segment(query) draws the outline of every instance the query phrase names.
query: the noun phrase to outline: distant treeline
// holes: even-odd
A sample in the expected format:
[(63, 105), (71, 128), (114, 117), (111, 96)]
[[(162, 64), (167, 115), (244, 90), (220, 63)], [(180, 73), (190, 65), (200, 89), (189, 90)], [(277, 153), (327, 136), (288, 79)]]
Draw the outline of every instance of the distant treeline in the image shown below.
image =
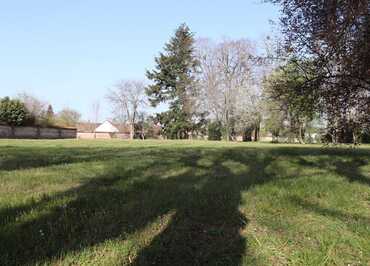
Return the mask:
[(51, 127), (75, 127), (79, 121), (81, 116), (78, 112), (70, 109), (64, 109), (55, 114), (52, 105), (43, 102), (33, 96), (24, 93), (13, 99), (9, 97), (0, 98), (0, 123), (5, 125), (14, 126), (28, 126)]

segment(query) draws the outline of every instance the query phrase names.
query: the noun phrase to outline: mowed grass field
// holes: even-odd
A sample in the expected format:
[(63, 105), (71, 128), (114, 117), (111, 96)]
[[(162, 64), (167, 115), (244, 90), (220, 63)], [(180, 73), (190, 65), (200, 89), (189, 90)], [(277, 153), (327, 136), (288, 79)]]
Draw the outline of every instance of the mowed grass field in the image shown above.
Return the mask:
[(261, 265), (370, 265), (370, 146), (363, 146), (355, 150), (347, 148), (324, 148), (318, 145), (285, 145), (242, 143), (175, 141), (89, 141), (67, 140), (48, 141), (0, 140), (0, 265)]

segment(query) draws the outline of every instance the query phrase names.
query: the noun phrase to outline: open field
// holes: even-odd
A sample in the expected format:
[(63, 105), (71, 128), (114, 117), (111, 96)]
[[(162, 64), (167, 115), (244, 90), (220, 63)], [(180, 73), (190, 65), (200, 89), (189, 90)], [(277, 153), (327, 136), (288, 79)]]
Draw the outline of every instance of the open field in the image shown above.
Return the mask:
[(288, 265), (370, 265), (370, 146), (364, 146), (355, 150), (344, 148), (324, 148), (316, 146), (230, 143), (217, 142), (143, 141), (132, 142), (59, 140), (55, 141), (0, 140), (0, 265), (23, 265), (27, 264), (48, 265)]

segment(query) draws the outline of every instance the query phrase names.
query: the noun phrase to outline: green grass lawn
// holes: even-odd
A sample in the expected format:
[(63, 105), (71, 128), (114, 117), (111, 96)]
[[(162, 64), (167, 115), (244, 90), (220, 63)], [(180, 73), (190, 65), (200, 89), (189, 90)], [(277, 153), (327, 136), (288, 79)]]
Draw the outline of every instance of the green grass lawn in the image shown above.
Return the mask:
[(173, 141), (162, 142), (158, 141), (80, 141), (74, 140), (40, 141), (0, 140), (0, 265), (240, 265), (370, 265), (370, 147), (363, 146), (355, 150), (347, 148), (324, 148), (320, 146), (284, 145), (241, 143)]

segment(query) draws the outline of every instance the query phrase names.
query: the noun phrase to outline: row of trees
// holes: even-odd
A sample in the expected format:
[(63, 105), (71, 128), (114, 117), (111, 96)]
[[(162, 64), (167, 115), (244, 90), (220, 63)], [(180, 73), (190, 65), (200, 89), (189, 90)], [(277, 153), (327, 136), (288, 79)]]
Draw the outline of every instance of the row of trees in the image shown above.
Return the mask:
[(146, 86), (143, 82), (129, 81), (120, 83), (107, 95), (114, 108), (116, 116), (128, 120), (132, 127), (132, 138), (135, 130), (134, 125), (139, 121), (146, 121), (140, 111), (148, 104), (157, 108), (161, 104), (167, 107), (167, 111), (156, 114), (151, 120), (162, 126), (162, 134), (168, 138), (182, 139), (202, 135), (208, 135), (209, 139), (221, 139), (229, 140), (240, 134), (244, 140), (259, 140), (260, 130), (270, 132), (277, 141), (281, 136), (290, 141), (297, 140), (301, 143), (314, 140), (332, 142), (358, 142), (361, 136), (364, 141), (368, 134), (370, 120), (369, 79), (370, 75), (369, 46), (369, 1), (358, 1), (353, 8), (345, 2), (332, 1), (327, 5), (317, 5), (316, 1), (277, 1), (272, 2), (282, 5), (282, 14), (281, 23), (284, 40), (266, 39), (266, 48), (263, 53), (257, 51), (256, 44), (246, 39), (236, 40), (225, 40), (215, 43), (208, 39), (195, 39), (194, 35), (185, 24), (180, 26), (155, 61), (156, 65), (154, 69), (145, 73), (151, 85)]
[(217, 130), (210, 138), (218, 139), (222, 136), (228, 141), (238, 133), (246, 135), (250, 140), (252, 131), (255, 132), (255, 139), (258, 139), (261, 120), (260, 95), (260, 89), (258, 75), (258, 69), (261, 65), (256, 54), (255, 44), (247, 40), (225, 40), (219, 43), (214, 43), (210, 40), (204, 39), (195, 40), (194, 35), (184, 23), (176, 30), (175, 35), (165, 46), (163, 52), (155, 58), (156, 66), (153, 70), (147, 71), (146, 76), (151, 83), (147, 87), (143, 82), (135, 81), (124, 81), (117, 84), (114, 89), (109, 91), (107, 98), (113, 107), (115, 116), (119, 117), (133, 125), (138, 121), (140, 110), (147, 105), (157, 107), (162, 104), (167, 107), (167, 111), (156, 114), (152, 119), (156, 124), (160, 124), (162, 128), (162, 133), (166, 138), (184, 139), (196, 136), (209, 134), (208, 131)]
[(66, 108), (55, 114), (52, 105), (46, 103), (38, 99), (31, 95), (23, 93), (12, 99), (8, 97), (0, 99), (0, 123), (12, 126), (37, 126), (46, 127), (50, 126), (73, 127), (79, 122), (81, 116), (78, 112), (68, 108)]
[(156, 118), (163, 128), (164, 134), (169, 138), (187, 138), (194, 135), (205, 134), (209, 135), (210, 131), (218, 130), (222, 132), (211, 132), (211, 138), (219, 138), (220, 134), (228, 141), (237, 134), (242, 135), (247, 139), (251, 139), (252, 130), (255, 134), (255, 139), (258, 139), (261, 120), (260, 99), (260, 89), (258, 75), (258, 71), (261, 66), (260, 59), (257, 55), (255, 45), (250, 41), (245, 39), (237, 40), (224, 40), (216, 44), (208, 39), (201, 39), (195, 40), (194, 35), (186, 25), (181, 25), (176, 32), (175, 35), (165, 47), (165, 52), (155, 59), (157, 65), (155, 69), (147, 72), (147, 78), (153, 83), (145, 90), (153, 107), (163, 102), (169, 104), (169, 110), (163, 113), (158, 114)]
[[(257, 48), (255, 43), (245, 39), (214, 42), (208, 39), (197, 39), (185, 24), (181, 25), (155, 60), (155, 68), (145, 73), (150, 85), (140, 81), (122, 81), (109, 91), (107, 98), (113, 107), (115, 120), (128, 122), (131, 127), (131, 137), (135, 137), (135, 130), (143, 132), (155, 124), (161, 126), (163, 135), (168, 138), (184, 139), (206, 134), (211, 139), (233, 139), (237, 135), (242, 135), (244, 140), (258, 140), (261, 131), (270, 132), (277, 141), (281, 136), (291, 141), (297, 140), (302, 143), (318, 138), (324, 141), (337, 143), (346, 142), (358, 142), (369, 136), (370, 120), (370, 6), (369, 0), (349, 1), (327, 1), (320, 3), (314, 0), (303, 1), (297, 0), (266, 0), (281, 6), (282, 15), (280, 22), (282, 33), (282, 40), (267, 39), (264, 52)], [(20, 99), (36, 124), (50, 123), (54, 116), (51, 108), (36, 108), (28, 96), (23, 94)], [(148, 118), (143, 111), (149, 105), (155, 107), (164, 106), (167, 110)], [(9, 98), (3, 106), (19, 106), (20, 103), (9, 104)], [(29, 117), (20, 112), (19, 117), (26, 117), (21, 121), (28, 121)], [(60, 123), (71, 126), (74, 122), (65, 121)], [(68, 117), (75, 117), (78, 121), (78, 114), (73, 115), (69, 112)], [(12, 123), (20, 123), (17, 119), (11, 118)], [(95, 106), (95, 113), (98, 113), (99, 106)], [(59, 122), (64, 115), (58, 114)]]

